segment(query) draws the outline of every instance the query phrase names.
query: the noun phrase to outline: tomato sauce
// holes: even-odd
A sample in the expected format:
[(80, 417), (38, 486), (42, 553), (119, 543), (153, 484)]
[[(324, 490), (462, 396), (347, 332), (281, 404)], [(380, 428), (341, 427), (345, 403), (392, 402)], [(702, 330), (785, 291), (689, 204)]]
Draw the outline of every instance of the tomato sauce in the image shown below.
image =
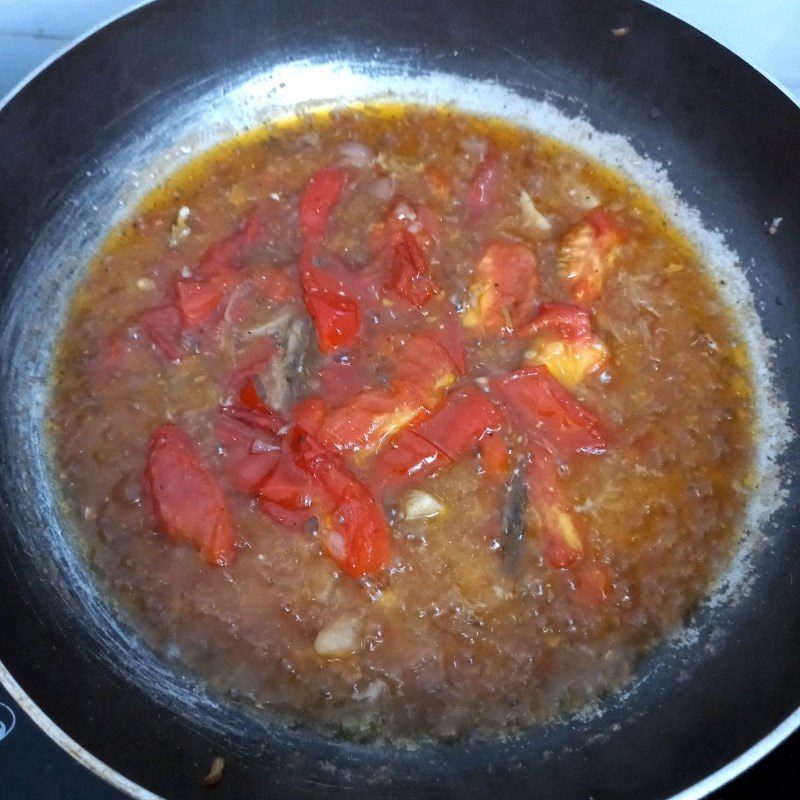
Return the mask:
[(281, 719), (361, 741), (506, 735), (597, 700), (629, 678), (642, 652), (678, 628), (728, 562), (748, 498), (753, 452), (753, 402), (748, 358), (736, 325), (700, 259), (640, 190), (575, 150), (526, 130), (444, 109), (369, 106), (303, 117), (249, 133), (198, 158), (157, 189), (107, 240), (73, 299), (55, 363), (50, 414), (55, 464), (80, 546), (121, 613), (176, 668), (198, 675), (228, 697)]

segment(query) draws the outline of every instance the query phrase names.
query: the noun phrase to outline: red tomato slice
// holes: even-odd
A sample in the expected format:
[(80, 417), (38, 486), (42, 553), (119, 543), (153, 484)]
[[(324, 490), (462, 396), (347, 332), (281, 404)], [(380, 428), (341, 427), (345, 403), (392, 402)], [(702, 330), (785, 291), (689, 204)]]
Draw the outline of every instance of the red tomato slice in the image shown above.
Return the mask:
[(322, 352), (327, 353), (351, 342), (358, 337), (361, 326), (361, 311), (356, 299), (349, 295), (343, 281), (330, 271), (311, 266), (311, 255), (306, 248), (301, 258), (301, 282), (305, 304), (314, 324), (319, 347)]
[(273, 267), (253, 275), (250, 279), (250, 285), (259, 297), (276, 302), (301, 299), (299, 279), (294, 269), (287, 267)]
[(311, 178), (300, 200), (300, 226), (303, 237), (308, 240), (319, 241), (323, 239), (331, 212), (339, 200), (347, 181), (347, 173), (342, 169), (328, 168), (319, 171)]
[[(246, 493), (252, 492), (257, 484), (274, 468), (280, 453), (279, 439), (261, 432), (256, 432), (250, 427), (232, 418), (220, 415), (215, 422), (215, 433), (217, 441), (225, 446), (227, 452), (226, 463), (226, 472), (231, 483), (237, 490)], [(270, 450), (265, 450), (266, 446), (275, 448)]]
[(327, 551), (345, 572), (356, 578), (376, 573), (388, 563), (390, 536), (389, 529), (380, 507), (371, 493), (342, 463), (335, 455), (321, 447), (314, 439), (309, 436), (300, 441), (298, 460), (319, 484), (327, 498), (321, 498), (321, 505), (327, 501), (331, 504), (327, 510), (320, 513), (320, 537)]
[(262, 403), (261, 407), (257, 409), (244, 408), (228, 405), (219, 407), (219, 413), (223, 416), (238, 421), (254, 430), (276, 435), (285, 427), (285, 421), (272, 409)]
[(292, 414), (296, 424), (301, 430), (318, 438), (319, 431), (322, 426), (328, 412), (328, 405), (322, 398), (313, 396), (302, 399), (294, 406)]
[(450, 465), (450, 459), (433, 444), (419, 435), (412, 429), (404, 429), (376, 459), (374, 477), (376, 486), (382, 488), (385, 483), (396, 484), (409, 478), (416, 479), (430, 476), (440, 469)]
[(477, 444), (479, 440), (489, 432), (499, 430), (502, 424), (502, 415), (485, 393), (473, 387), (469, 387), (449, 396), (443, 406), (430, 417), (415, 426), (414, 432), (434, 445), (451, 460), (455, 461), (471, 446)]
[(215, 312), (224, 296), (223, 290), (216, 282), (209, 280), (179, 279), (176, 284), (176, 304), (181, 313), (185, 325), (190, 327), (199, 325)]
[(538, 259), (536, 253), (526, 244), (502, 241), (497, 241), (489, 244), (474, 270), (469, 291), (470, 297), (469, 306), (462, 319), (464, 326), (470, 328), (480, 327), (486, 333), (499, 334), (510, 328), (515, 328), (522, 324), (531, 314), (538, 287)]
[(468, 217), (474, 218), (482, 215), (492, 208), (499, 200), (505, 170), (502, 161), (496, 153), (489, 148), (475, 174), (467, 196), (467, 213)]
[(403, 428), (425, 413), (425, 406), (417, 399), (395, 392), (388, 392), (382, 389), (373, 389), (361, 393), (348, 403), (329, 412), (319, 432), (320, 441), (327, 447), (335, 449), (340, 452), (352, 451), (373, 452), (380, 448), (384, 442)]
[(564, 389), (545, 367), (535, 366), (510, 373), (492, 382), (500, 398), (513, 415), (524, 425), (532, 438), (544, 444), (552, 451), (564, 454), (572, 452), (601, 453), (607, 449), (606, 439), (600, 420)]
[(199, 454), (186, 433), (176, 425), (166, 424), (155, 430), (150, 440), (145, 475), (152, 499), (159, 529), (173, 540), (193, 542), (209, 564), (224, 566), (233, 560), (235, 539), (233, 526), (226, 500), (215, 477), (202, 462)]
[(283, 437), (280, 456), (274, 468), (255, 488), (263, 511), (274, 517), (284, 524), (295, 526), (310, 518), (313, 513), (311, 509), (315, 491), (312, 476), (297, 462), (296, 449), (298, 434), (295, 429)]
[(398, 365), (395, 373), (394, 384), (397, 390), (410, 396), (418, 398), (425, 408), (432, 410), (439, 404), (447, 388), (455, 381), (459, 371), (447, 348), (443, 345), (438, 331), (427, 331), (413, 334), (399, 352), (397, 358)]
[(562, 339), (574, 341), (592, 337), (591, 321), (588, 313), (582, 309), (570, 305), (551, 303), (541, 304), (535, 318), (529, 323), (517, 331), (516, 335), (520, 338), (529, 338), (546, 333), (555, 335)]
[(252, 210), (245, 218), (236, 231), (223, 239), (209, 246), (200, 259), (193, 273), (200, 277), (211, 277), (232, 269), (238, 266), (247, 252), (255, 246), (263, 236), (263, 227), (256, 211)]
[(407, 230), (403, 230), (400, 234), (394, 249), (391, 274), (389, 286), (395, 293), (415, 306), (420, 307), (426, 304), (439, 290), (439, 286), (430, 274), (430, 265), (427, 257), (417, 241), (416, 237)]
[(556, 259), (556, 268), (574, 302), (583, 305), (588, 305), (596, 301), (600, 296), (608, 269), (612, 266), (623, 237), (623, 229), (612, 213), (597, 208), (588, 214), (585, 221), (579, 224), (566, 233), (561, 242)]
[(602, 340), (592, 333), (589, 315), (584, 311), (573, 306), (554, 304), (544, 304), (531, 322), (518, 332), (518, 336), (530, 337), (529, 347), (522, 358), (526, 366), (543, 365), (567, 389), (574, 389), (590, 374), (600, 369), (609, 357), (608, 349)]
[(584, 538), (578, 527), (574, 516), (567, 508), (558, 478), (557, 467), (550, 454), (543, 449), (534, 447), (533, 457), (528, 466), (527, 475), (530, 516), (538, 521), (540, 531), (544, 538), (545, 556), (552, 567), (561, 568), (568, 566), (581, 556), (585, 549)]
[(230, 459), (227, 468), (227, 474), (234, 488), (244, 493), (252, 493), (269, 473), (273, 471), (280, 457), (280, 452), (276, 450), (262, 453), (246, 452)]
[(183, 344), (183, 326), (180, 312), (174, 305), (163, 305), (143, 312), (138, 316), (138, 321), (147, 336), (159, 349), (169, 361), (179, 361), (186, 353)]

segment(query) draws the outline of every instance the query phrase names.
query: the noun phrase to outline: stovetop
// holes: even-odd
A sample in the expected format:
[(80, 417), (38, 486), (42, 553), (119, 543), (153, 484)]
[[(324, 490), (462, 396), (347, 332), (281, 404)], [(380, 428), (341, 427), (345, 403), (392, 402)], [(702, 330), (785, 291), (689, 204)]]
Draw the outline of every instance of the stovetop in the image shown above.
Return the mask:
[[(124, 795), (109, 786), (76, 762), (47, 737), (19, 708), (0, 686), (0, 737), (3, 737), (3, 724), (7, 730), (11, 720), (15, 718), (14, 727), (0, 741), (0, 797), (4, 800), (124, 800)], [(719, 791), (709, 796), (709, 800), (782, 800), (797, 798), (800, 781), (800, 731), (751, 769)], [(198, 794), (200, 794), (200, 781), (202, 776), (198, 776)]]

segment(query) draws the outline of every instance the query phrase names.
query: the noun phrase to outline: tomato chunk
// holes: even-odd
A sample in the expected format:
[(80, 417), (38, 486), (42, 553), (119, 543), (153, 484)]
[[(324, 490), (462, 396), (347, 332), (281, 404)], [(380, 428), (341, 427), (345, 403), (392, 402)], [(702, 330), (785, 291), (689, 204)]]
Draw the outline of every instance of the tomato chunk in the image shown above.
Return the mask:
[(419, 399), (425, 408), (432, 410), (438, 405), (446, 389), (454, 383), (460, 371), (446, 347), (442, 343), (440, 333), (436, 331), (426, 331), (412, 335), (397, 356), (398, 365), (394, 377), (394, 386), (401, 391)]
[(351, 402), (333, 410), (328, 414), (319, 432), (320, 441), (327, 447), (331, 447), (341, 452), (358, 451), (365, 455), (379, 449), (386, 440), (416, 419), (426, 411), (424, 405), (415, 399), (398, 392), (389, 392), (379, 389), (359, 393)]
[(497, 335), (521, 325), (531, 313), (538, 287), (538, 259), (534, 251), (525, 244), (501, 241), (489, 244), (474, 270), (469, 291), (469, 305), (461, 320), (466, 328), (481, 328), (485, 333)]
[(344, 571), (354, 577), (360, 577), (378, 572), (388, 563), (390, 532), (381, 509), (369, 489), (350, 472), (335, 455), (321, 447), (313, 438), (306, 436), (300, 441), (299, 460), (314, 479), (319, 482), (323, 495), (319, 504), (320, 537), (325, 548)]
[(254, 409), (228, 405), (219, 407), (220, 414), (248, 426), (254, 430), (277, 435), (285, 426), (283, 419), (272, 409), (263, 403), (259, 407)]
[(430, 274), (430, 265), (428, 259), (414, 235), (407, 230), (403, 230), (399, 236), (399, 240), (395, 245), (389, 287), (398, 295), (413, 305), (420, 307), (426, 304), (439, 290), (439, 286)]
[(599, 419), (563, 388), (544, 366), (535, 366), (504, 375), (492, 383), (499, 396), (511, 413), (523, 425), (534, 440), (542, 443), (552, 451), (564, 454), (572, 452), (601, 453), (607, 449), (606, 437)]
[(154, 432), (150, 440), (145, 474), (159, 529), (173, 540), (192, 542), (210, 565), (224, 566), (233, 560), (235, 539), (232, 521), (225, 498), (215, 477), (202, 462), (199, 454), (186, 433), (174, 424), (164, 424)]
[(300, 200), (300, 224), (302, 235), (309, 241), (321, 241), (324, 236), (330, 216), (334, 207), (338, 203), (347, 181), (347, 174), (344, 169), (329, 168), (320, 170), (311, 178)]
[(294, 407), (293, 411), (293, 415), (296, 425), (305, 432), (317, 437), (320, 429), (328, 412), (328, 405), (322, 398), (312, 396), (299, 401)]
[(573, 302), (582, 305), (589, 305), (596, 301), (600, 296), (607, 272), (614, 262), (622, 239), (622, 229), (614, 215), (607, 211), (596, 209), (589, 213), (584, 221), (573, 228), (563, 237), (557, 254), (556, 263), (557, 270)]
[(565, 388), (574, 389), (588, 375), (602, 367), (608, 358), (608, 350), (601, 338), (592, 333), (589, 315), (577, 307), (555, 304), (544, 304), (536, 317), (520, 332), (520, 336), (532, 335), (533, 339), (524, 355), (524, 362), (528, 365), (544, 365)]
[(410, 428), (406, 428), (399, 433), (390, 444), (376, 459), (374, 475), (379, 486), (385, 483), (396, 484), (410, 478), (414, 479), (428, 477), (451, 463), (450, 459), (437, 447)]
[(186, 353), (182, 343), (183, 327), (180, 311), (172, 305), (164, 305), (142, 312), (138, 318), (139, 323), (147, 336), (151, 341), (169, 361), (179, 361)]
[(361, 326), (361, 311), (356, 298), (348, 294), (348, 290), (343, 281), (328, 271), (311, 266), (309, 253), (301, 257), (301, 282), (305, 304), (314, 324), (319, 347), (322, 352), (327, 353), (351, 342), (358, 337)]
[(503, 421), (499, 411), (485, 393), (473, 387), (451, 394), (441, 408), (414, 428), (415, 433), (433, 444), (454, 462), (471, 446), (475, 444), (489, 432), (499, 430)]
[(181, 313), (184, 323), (188, 326), (195, 326), (206, 320), (218, 307), (224, 296), (223, 290), (216, 282), (209, 280), (181, 279), (176, 282), (176, 304)]
[(502, 161), (494, 151), (489, 148), (475, 174), (467, 195), (467, 213), (469, 217), (474, 218), (482, 215), (491, 209), (499, 200), (505, 169)]
[(583, 309), (570, 305), (554, 303), (544, 303), (539, 308), (537, 314), (533, 320), (517, 331), (517, 337), (522, 338), (529, 338), (546, 334), (569, 340), (583, 339), (592, 335), (591, 320), (589, 314)]
[(304, 523), (313, 513), (311, 509), (315, 494), (315, 489), (312, 477), (297, 460), (296, 448), (301, 433), (295, 428), (282, 438), (280, 456), (274, 468), (255, 488), (262, 510), (283, 524), (294, 526)]
[(236, 231), (223, 239), (210, 245), (200, 259), (193, 273), (200, 277), (210, 277), (218, 275), (239, 266), (240, 262), (250, 249), (254, 247), (263, 236), (263, 225), (254, 209), (245, 218)]
[(568, 509), (559, 483), (556, 464), (549, 453), (539, 448), (534, 448), (533, 457), (528, 465), (527, 476), (529, 496), (529, 517), (544, 538), (545, 556), (552, 567), (561, 568), (568, 566), (581, 556), (585, 549), (584, 541), (573, 514)]
[(226, 473), (234, 489), (249, 494), (254, 488), (275, 465), (280, 454), (280, 446), (277, 438), (257, 431), (228, 417), (220, 415), (215, 422), (215, 432), (218, 442), (224, 446), (226, 451)]

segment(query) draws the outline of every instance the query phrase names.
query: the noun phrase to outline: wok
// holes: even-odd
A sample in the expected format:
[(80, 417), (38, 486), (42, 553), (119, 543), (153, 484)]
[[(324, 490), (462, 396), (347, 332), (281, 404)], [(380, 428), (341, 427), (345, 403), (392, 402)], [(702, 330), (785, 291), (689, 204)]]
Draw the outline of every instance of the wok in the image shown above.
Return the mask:
[[(544, 99), (569, 117), (583, 116), (601, 131), (626, 136), (634, 151), (667, 164), (670, 179), (710, 229), (719, 228), (740, 257), (766, 334), (773, 339), (776, 384), (796, 424), (800, 349), (800, 205), (800, 110), (776, 85), (706, 36), (646, 4), (624, 0), (529, 1), (353, 0), (271, 0), (160, 0), (118, 19), (72, 48), (20, 89), (0, 110), (0, 229), (2, 461), (0, 493), (0, 676), (12, 695), (60, 745), (112, 783), (136, 797), (206, 797), (201, 781), (215, 756), (226, 757), (225, 777), (213, 791), (215, 798), (368, 797), (640, 798), (699, 797), (747, 767), (800, 725), (800, 547), (797, 443), (784, 451), (784, 501), (746, 555), (746, 580), (692, 615), (692, 640), (668, 642), (648, 654), (633, 685), (607, 699), (602, 714), (578, 715), (532, 729), (518, 740), (422, 745), (413, 751), (337, 742), (259, 720), (158, 659), (115, 614), (74, 551), (49, 473), (44, 440), (47, 371), (64, 304), (94, 246), (137, 197), (192, 152), (234, 130), (305, 100), (350, 100), (372, 92), (431, 87), (461, 105), (508, 115)], [(784, 217), (773, 236), (766, 228), (775, 217)]]

